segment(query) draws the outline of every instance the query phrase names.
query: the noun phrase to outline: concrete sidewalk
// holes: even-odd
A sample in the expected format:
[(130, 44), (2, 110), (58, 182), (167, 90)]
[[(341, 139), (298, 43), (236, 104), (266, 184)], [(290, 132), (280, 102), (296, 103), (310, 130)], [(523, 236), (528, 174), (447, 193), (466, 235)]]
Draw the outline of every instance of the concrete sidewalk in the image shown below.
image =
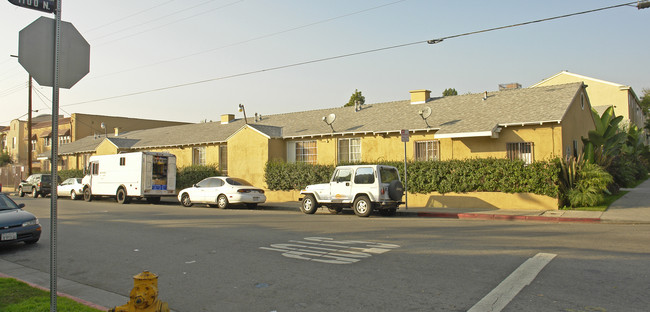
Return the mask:
[[(128, 297), (65, 279), (59, 277), (57, 280), (57, 292), (59, 296), (66, 297), (94, 308), (104, 311), (115, 306), (125, 304), (129, 299)], [(50, 291), (50, 276), (49, 272), (43, 272), (11, 262), (0, 259), (0, 277), (5, 277), (14, 278), (46, 291)]]

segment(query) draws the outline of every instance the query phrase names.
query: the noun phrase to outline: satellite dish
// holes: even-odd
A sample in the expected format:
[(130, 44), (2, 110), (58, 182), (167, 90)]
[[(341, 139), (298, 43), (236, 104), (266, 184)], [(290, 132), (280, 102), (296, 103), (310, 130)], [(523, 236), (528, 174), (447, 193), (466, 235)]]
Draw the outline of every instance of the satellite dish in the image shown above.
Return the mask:
[(427, 119), (431, 115), (432, 111), (430, 107), (425, 107), (425, 108), (419, 111), (418, 113), (423, 119)]
[(323, 120), (326, 122), (326, 123), (330, 125), (335, 121), (336, 117), (336, 115), (332, 113), (333, 114), (329, 114), (326, 118), (325, 116)]
[(335, 131), (332, 125), (336, 118), (336, 115), (333, 113), (327, 116), (322, 118), (322, 120), (330, 126), (332, 130), (332, 132), (336, 132)]
[(418, 113), (422, 118), (425, 122), (427, 126), (427, 128), (430, 128), (429, 123), (428, 125), (427, 119), (432, 113), (432, 112), (431, 108), (427, 106), (428, 107), (425, 107), (421, 110), (418, 111)]

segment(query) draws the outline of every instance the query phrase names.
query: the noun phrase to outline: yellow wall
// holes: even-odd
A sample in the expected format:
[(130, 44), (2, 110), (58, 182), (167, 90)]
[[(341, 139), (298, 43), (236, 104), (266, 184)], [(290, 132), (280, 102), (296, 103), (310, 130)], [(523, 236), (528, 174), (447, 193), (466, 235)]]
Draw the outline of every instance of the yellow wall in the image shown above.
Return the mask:
[(118, 149), (113, 143), (108, 140), (103, 140), (96, 149), (96, 151), (95, 155), (109, 155), (116, 154), (118, 153)]
[[(589, 105), (589, 98), (584, 93), (580, 93), (575, 98), (568, 110), (562, 122), (562, 156), (565, 157), (571, 156), (574, 152), (573, 142), (576, 141), (578, 145), (578, 154), (582, 153), (583, 147), (582, 137), (588, 138), (588, 131), (595, 129), (595, 125)], [(566, 154), (570, 151), (569, 155)]]
[(264, 176), (265, 166), (269, 158), (269, 138), (257, 131), (247, 126), (229, 138), (228, 143), (228, 176), (243, 178), (257, 187), (266, 187)]
[[(408, 194), (408, 207), (450, 208), (470, 208), (493, 209), (520, 210), (558, 210), (558, 199), (547, 196), (528, 193), (513, 193), (487, 192), (470, 192), (468, 193), (451, 193), (441, 194), (437, 193), (423, 194)], [(399, 209), (405, 209), (404, 204)]]
[(208, 165), (213, 165), (218, 167), (219, 163), (219, 145), (202, 145), (200, 146), (179, 147), (173, 148), (166, 147), (164, 148), (157, 148), (147, 149), (147, 151), (158, 152), (167, 152), (175, 155), (177, 167), (180, 168), (193, 165), (193, 147), (206, 147), (205, 164)]
[(601, 114), (609, 106), (614, 106), (614, 111), (617, 116), (623, 116), (623, 120), (630, 120), (630, 109), (629, 96), (630, 92), (626, 89), (621, 90), (621, 88), (617, 85), (598, 80), (589, 79), (585, 79), (568, 74), (560, 74), (538, 85), (539, 86), (545, 86), (579, 82), (583, 82), (587, 85), (586, 92), (589, 96), (590, 104)]
[(286, 161), (287, 157), (286, 152), (286, 144), (284, 140), (280, 139), (271, 139), (269, 142), (269, 160), (279, 160)]
[[(459, 193), (451, 193), (441, 194), (436, 192), (428, 194), (408, 194), (408, 206), (411, 208), (419, 208), (423, 207), (432, 208), (469, 208), (492, 209), (519, 210), (558, 210), (558, 199), (547, 196), (528, 193), (479, 192)], [(296, 209), (300, 208), (298, 200), (303, 197), (299, 191), (267, 191), (265, 193), (268, 202), (289, 202), (296, 201)], [(404, 210), (407, 206), (401, 205), (399, 210)]]

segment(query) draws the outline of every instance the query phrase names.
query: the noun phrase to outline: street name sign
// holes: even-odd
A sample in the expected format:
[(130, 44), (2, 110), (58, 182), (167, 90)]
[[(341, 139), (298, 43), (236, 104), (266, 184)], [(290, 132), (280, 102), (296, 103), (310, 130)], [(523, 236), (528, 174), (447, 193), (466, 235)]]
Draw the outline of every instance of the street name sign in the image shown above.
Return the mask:
[(55, 13), (57, 4), (55, 0), (7, 0), (11, 3), (15, 5), (36, 10), (51, 13)]
[[(40, 17), (19, 32), (19, 62), (40, 85), (53, 87), (54, 81), (55, 20), (45, 17)], [(90, 45), (70, 22), (61, 21), (61, 36), (59, 62), (59, 87), (69, 89), (89, 72), (90, 60)]]

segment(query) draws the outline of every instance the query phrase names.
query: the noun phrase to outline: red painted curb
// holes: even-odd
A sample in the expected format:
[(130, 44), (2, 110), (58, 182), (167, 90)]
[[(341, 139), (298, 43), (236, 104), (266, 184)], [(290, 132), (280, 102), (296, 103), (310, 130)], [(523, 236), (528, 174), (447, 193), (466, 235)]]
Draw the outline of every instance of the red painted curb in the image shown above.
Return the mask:
[(463, 213), (453, 213), (431, 212), (420, 212), (416, 214), (419, 217), (444, 218), (461, 219), (499, 220), (524, 221), (558, 222), (590, 223), (601, 223), (601, 218), (569, 218), (557, 217), (535, 216), (513, 215), (491, 214)]

